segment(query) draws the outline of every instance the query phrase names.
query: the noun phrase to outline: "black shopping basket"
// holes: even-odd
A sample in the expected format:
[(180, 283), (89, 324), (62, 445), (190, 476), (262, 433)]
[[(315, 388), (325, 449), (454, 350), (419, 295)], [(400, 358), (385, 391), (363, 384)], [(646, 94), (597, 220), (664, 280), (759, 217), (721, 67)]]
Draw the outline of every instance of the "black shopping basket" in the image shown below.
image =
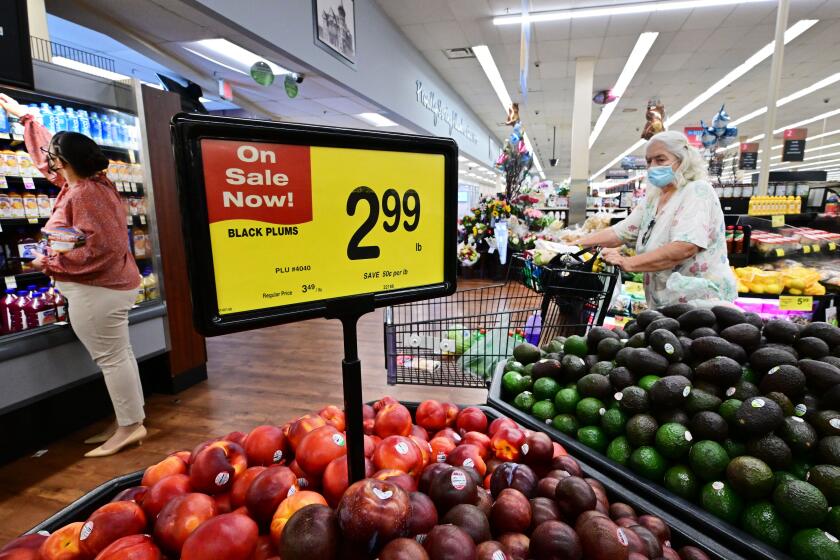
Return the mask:
[(525, 341), (541, 346), (556, 337), (585, 333), (589, 327), (603, 323), (618, 276), (616, 271), (593, 272), (590, 265), (578, 259), (568, 262), (559, 262), (549, 267), (536, 267), (530, 259), (513, 255), (508, 280), (501, 284), (461, 290), (450, 296), (385, 308), (384, 324), (387, 379), (389, 384), (410, 384), (486, 388), (496, 364), (512, 355), (513, 347)]

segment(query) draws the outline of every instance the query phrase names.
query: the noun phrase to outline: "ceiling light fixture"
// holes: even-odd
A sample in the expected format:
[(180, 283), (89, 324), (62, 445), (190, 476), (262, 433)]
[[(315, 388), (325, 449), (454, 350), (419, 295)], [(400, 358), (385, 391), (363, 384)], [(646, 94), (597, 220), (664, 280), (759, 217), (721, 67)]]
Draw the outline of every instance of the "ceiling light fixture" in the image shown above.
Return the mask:
[[(775, 40), (765, 46), (740, 65), (728, 73), (721, 79), (666, 120), (665, 125), (668, 128), (698, 106), (741, 77), (753, 68), (773, 54)], [(816, 24), (820, 20), (800, 20), (786, 30), (784, 37), (785, 45)], [(626, 156), (645, 144), (645, 139), (640, 139), (629, 148), (591, 176), (590, 181), (595, 179)]]
[(377, 127), (389, 127), (398, 126), (398, 123), (395, 122), (381, 114), (373, 112), (364, 112), (366, 113), (355, 114), (356, 117), (364, 121)]
[(195, 41), (189, 44), (195, 45), (212, 52), (226, 60), (241, 62), (248, 69), (257, 62), (265, 62), (270, 68), (273, 74), (278, 75), (292, 74), (293, 72), (278, 65), (255, 53), (225, 39), (220, 38)]
[[(775, 106), (780, 107), (793, 101), (840, 81), (840, 73), (836, 73), (809, 86), (778, 100)], [(766, 106), (741, 117), (731, 122), (729, 126), (737, 126), (767, 112)]]
[(227, 69), (240, 74), (248, 76), (250, 74), (241, 69), (231, 66), (211, 57), (196, 50), (186, 47), (182, 47), (187, 51), (203, 59)]
[[(512, 106), (512, 100), (510, 96), (491, 53), (489, 49), (486, 45), (478, 45), (471, 48), (476, 57), (505, 111), (506, 111)], [(543, 169), (526, 133), (522, 135), (526, 146), (531, 154), (533, 162), (543, 180), (546, 178)]]
[(710, 7), (763, 2), (768, 0), (682, 0), (680, 1), (664, 1), (637, 3), (615, 6), (539, 12), (532, 12), (527, 16), (519, 14), (500, 16), (492, 18), (494, 25), (505, 25), (520, 24), (524, 22), (532, 23), (569, 20), (573, 19), (597, 17), (601, 16), (605, 17), (677, 10), (689, 10)]
[(591, 149), (612, 114), (620, 101), (626, 90), (657, 38), (659, 34), (658, 32), (645, 32), (640, 35), (626, 62), (624, 67), (611, 91), (612, 95), (618, 98), (617, 100), (604, 106), (591, 132), (589, 139), (589, 148)]
[(129, 76), (110, 71), (74, 60), (59, 56), (54, 56), (49, 60), (54, 64), (92, 75), (115, 81), (130, 80)]
[[(775, 135), (783, 132), (788, 129), (795, 128), (832, 117), (840, 114), (840, 109), (836, 109), (807, 119), (778, 128), (772, 133)], [(764, 138), (764, 134), (759, 134), (747, 139), (747, 142), (755, 142)]]

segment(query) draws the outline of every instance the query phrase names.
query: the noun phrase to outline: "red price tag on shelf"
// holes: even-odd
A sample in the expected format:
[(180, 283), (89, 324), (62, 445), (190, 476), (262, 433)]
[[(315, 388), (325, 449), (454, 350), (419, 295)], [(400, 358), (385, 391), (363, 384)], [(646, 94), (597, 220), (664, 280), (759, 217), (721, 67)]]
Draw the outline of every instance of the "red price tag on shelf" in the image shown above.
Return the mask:
[(34, 181), (32, 177), (24, 177), (23, 180), (24, 185), (27, 190), (34, 190), (35, 186)]

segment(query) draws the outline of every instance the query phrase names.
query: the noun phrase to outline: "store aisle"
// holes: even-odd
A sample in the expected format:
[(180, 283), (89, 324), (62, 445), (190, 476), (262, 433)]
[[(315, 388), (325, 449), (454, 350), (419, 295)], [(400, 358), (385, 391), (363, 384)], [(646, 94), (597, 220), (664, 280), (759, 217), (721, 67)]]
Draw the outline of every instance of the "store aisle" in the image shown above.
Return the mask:
[[(342, 355), (341, 325), (338, 321), (314, 320), (295, 324), (236, 334), (207, 340), (209, 380), (176, 395), (153, 394), (147, 398), (148, 438), (143, 445), (104, 459), (83, 459), (82, 454), (90, 449), (81, 441), (106, 427), (104, 421), (50, 445), (47, 453), (39, 458), (27, 457), (0, 467), (0, 542), (5, 542), (25, 531), (106, 480), (153, 464), (172, 451), (190, 449), (204, 439), (236, 430), (246, 431), (259, 424), (271, 422), (279, 424), (327, 404), (342, 404), (340, 363)], [(485, 402), (486, 391), (412, 386), (387, 387), (384, 368), (382, 312), (377, 311), (362, 318), (359, 325), (359, 350), (363, 365), (364, 398), (372, 401), (387, 393), (401, 400), (419, 400), (434, 398), (462, 403)], [(462, 287), (476, 287), (476, 282), (464, 282)]]

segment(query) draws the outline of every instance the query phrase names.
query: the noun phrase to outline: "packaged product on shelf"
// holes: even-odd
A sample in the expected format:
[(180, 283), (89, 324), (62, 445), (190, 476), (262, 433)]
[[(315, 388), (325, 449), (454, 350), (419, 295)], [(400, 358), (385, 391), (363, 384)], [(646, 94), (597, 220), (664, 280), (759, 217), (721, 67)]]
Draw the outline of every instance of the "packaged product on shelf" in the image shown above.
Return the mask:
[(0, 133), (8, 133), (9, 131), (10, 125), (8, 117), (5, 111), (0, 107)]
[(145, 268), (143, 274), (143, 286), (145, 293), (145, 298), (147, 301), (157, 299), (160, 297), (158, 282), (156, 274), (152, 270), (151, 268)]
[(53, 196), (53, 192), (49, 197), (50, 214), (51, 214), (55, 207), (56, 202), (57, 200), (57, 196)]
[(17, 295), (10, 305), (9, 307), (10, 333), (19, 332), (25, 330), (26, 326), (24, 311), (29, 299), (28, 292), (25, 290), (18, 290)]
[(24, 217), (29, 218), (39, 218), (39, 213), (37, 197), (34, 193), (28, 192), (23, 195), (24, 211)]
[(142, 197), (136, 197), (137, 203), (137, 211), (138, 215), (147, 215), (147, 210), (146, 201), (145, 197), (141, 196)]
[[(39, 240), (32, 237), (26, 236), (18, 240), (17, 245), (18, 256), (23, 259), (35, 259), (35, 252), (41, 252), (42, 248), (40, 245)], [(30, 262), (21, 262), (21, 269), (23, 272), (34, 270)]]
[(13, 217), (13, 213), (11, 204), (11, 200), (9, 195), (5, 193), (0, 193), (0, 219), (8, 219)]
[(109, 160), (109, 164), (106, 171), (106, 176), (110, 181), (114, 182), (118, 181), (117, 176), (117, 162), (113, 160)]
[(140, 284), (137, 290), (137, 294), (135, 300), (135, 304), (143, 303), (146, 299), (146, 295), (145, 288), (143, 284), (143, 278), (141, 274), (140, 279)]
[(12, 332), (12, 323), (11, 319), (12, 309), (12, 305), (16, 299), (15, 290), (10, 288), (5, 289), (5, 294), (0, 301), (0, 334), (7, 334)]
[(147, 255), (147, 236), (144, 230), (140, 228), (133, 228), (133, 240), (134, 254), (136, 258), (145, 258)]
[(26, 328), (30, 329), (56, 322), (56, 315), (55, 308), (45, 302), (43, 298), (43, 293), (39, 292), (35, 292), (29, 299), (29, 301), (23, 309), (26, 321)]
[(0, 174), (8, 176), (20, 176), (20, 166), (15, 152), (7, 149), (7, 150), (0, 151)]
[(131, 216), (135, 216), (139, 215), (139, 201), (138, 197), (129, 197), (129, 210)]
[(129, 181), (130, 179), (128, 172), (128, 166), (125, 162), (119, 161), (115, 164), (116, 181)]
[(68, 304), (66, 299), (60, 291), (56, 289), (54, 296), (54, 300), (56, 312), (56, 320), (59, 322), (64, 322), (68, 321)]
[(50, 199), (48, 195), (44, 193), (41, 193), (36, 196), (37, 201), (38, 213), (38, 218), (49, 218), (51, 214), (51, 208)]
[(11, 209), (11, 218), (25, 218), (26, 216), (24, 206), (24, 201), (22, 196), (18, 193), (10, 193), (9, 197)]
[(30, 156), (25, 150), (18, 150), (15, 155), (18, 162), (19, 174), (22, 177), (32, 177), (33, 175), (34, 166)]

